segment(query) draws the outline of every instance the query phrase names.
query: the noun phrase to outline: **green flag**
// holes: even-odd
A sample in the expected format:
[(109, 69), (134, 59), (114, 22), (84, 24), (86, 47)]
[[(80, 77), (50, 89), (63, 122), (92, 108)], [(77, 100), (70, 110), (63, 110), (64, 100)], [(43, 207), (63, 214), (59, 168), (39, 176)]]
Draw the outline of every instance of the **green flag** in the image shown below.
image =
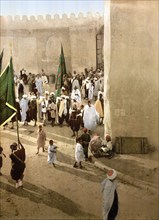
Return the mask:
[(60, 89), (63, 85), (63, 75), (67, 74), (66, 73), (66, 68), (64, 54), (63, 50), (63, 46), (61, 44), (61, 52), (59, 60), (59, 65), (57, 74), (55, 83), (55, 87), (56, 89)]
[(55, 97), (56, 100), (56, 98), (61, 96), (61, 88), (57, 89), (56, 90), (54, 95)]
[(16, 115), (15, 100), (14, 80), (13, 70), (12, 59), (13, 58), (10, 58), (10, 63), (0, 75), (0, 126), (2, 126), (4, 125), (9, 121)]
[(3, 53), (3, 49), (0, 55), (0, 72), (1, 74), (2, 65)]

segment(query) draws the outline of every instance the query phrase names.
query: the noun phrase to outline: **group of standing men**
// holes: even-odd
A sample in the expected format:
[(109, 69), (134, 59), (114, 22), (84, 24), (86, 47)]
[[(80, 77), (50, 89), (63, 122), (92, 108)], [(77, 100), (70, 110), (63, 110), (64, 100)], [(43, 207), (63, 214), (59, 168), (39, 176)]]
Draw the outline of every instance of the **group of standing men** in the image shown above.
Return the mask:
[[(44, 127), (49, 121), (53, 127), (56, 123), (62, 127), (64, 119), (73, 132), (72, 136), (76, 136), (75, 161), (73, 166), (82, 168), (82, 160), (88, 159), (88, 146), (91, 139), (89, 131), (94, 131), (98, 123), (103, 122), (104, 112), (104, 100), (103, 96), (104, 88), (104, 80), (102, 71), (100, 70), (93, 71), (92, 69), (88, 72), (85, 68), (85, 73), (80, 75), (75, 72), (63, 77), (63, 85), (59, 93), (57, 95), (57, 91), (51, 91), (48, 78), (42, 69), (42, 74), (38, 74), (35, 76), (30, 73), (27, 77), (26, 71), (23, 69), (20, 73), (20, 78), (15, 77), (16, 86), (17, 90), (16, 94), (17, 94), (16, 104), (18, 120), (22, 121), (26, 126), (32, 119), (34, 122), (34, 126), (36, 126), (37, 120), (42, 120)], [(102, 182), (103, 202), (103, 220), (115, 219), (118, 211), (118, 197), (116, 189), (116, 183), (115, 181), (117, 174), (115, 170), (110, 170), (107, 175), (107, 178)], [(23, 186), (23, 175), (25, 168), (25, 149), (18, 139), (18, 144), (14, 143), (10, 146), (11, 150), (10, 158), (12, 162), (11, 173), (12, 178), (16, 181), (16, 188)], [(49, 140), (48, 157), (48, 163), (52, 163), (54, 165), (56, 149), (57, 148), (54, 144), (53, 140)], [(37, 144), (38, 145), (37, 154), (39, 153), (39, 148), (42, 143), (40, 138), (43, 134), (44, 143), (47, 135), (43, 131), (42, 125), (40, 125), (39, 130)], [(79, 138), (78, 135), (79, 128), (83, 126), (83, 133)], [(0, 147), (0, 158), (4, 155), (2, 152), (4, 148)], [(86, 105), (82, 104), (82, 99), (86, 99), (88, 100)], [(26, 89), (26, 83), (29, 87), (29, 93)], [(12, 120), (12, 126), (14, 123), (15, 117)], [(93, 99), (95, 104), (90, 104)], [(0, 169), (1, 167), (2, 161), (0, 160)], [(44, 152), (44, 144), (42, 146)]]
[[(90, 131), (93, 131), (96, 127), (98, 123), (102, 123), (104, 115), (104, 103), (103, 92), (104, 88), (103, 81), (103, 73), (99, 70), (93, 72), (92, 69), (85, 74), (81, 73), (81, 76), (74, 71), (72, 75), (70, 74), (63, 76), (63, 86), (58, 91), (50, 88), (51, 87), (48, 82), (48, 78), (42, 69), (42, 75), (38, 74), (37, 77), (30, 73), (27, 78), (27, 82), (29, 87), (29, 91), (27, 91), (24, 79), (22, 74), (20, 79), (16, 79), (17, 91), (17, 95), (16, 104), (18, 112), (21, 117), (21, 121), (26, 125), (32, 120), (34, 121), (34, 126), (36, 126), (37, 120), (41, 121), (45, 127), (50, 121), (52, 126), (57, 125), (63, 126), (64, 120), (73, 132), (73, 136), (78, 136), (78, 132), (81, 126), (86, 128)], [(90, 102), (96, 101), (94, 105)], [(19, 89), (23, 87), (23, 91)], [(84, 101), (84, 99), (89, 101)]]

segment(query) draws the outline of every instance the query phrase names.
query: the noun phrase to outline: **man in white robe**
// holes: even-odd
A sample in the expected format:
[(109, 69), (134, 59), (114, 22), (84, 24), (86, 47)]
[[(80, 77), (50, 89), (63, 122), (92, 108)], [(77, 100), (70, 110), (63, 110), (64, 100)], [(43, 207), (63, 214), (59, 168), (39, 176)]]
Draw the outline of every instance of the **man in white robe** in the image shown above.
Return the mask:
[(75, 155), (75, 162), (73, 166), (74, 168), (75, 166), (75, 168), (79, 166), (79, 168), (82, 168), (82, 161), (86, 160), (85, 159), (84, 150), (82, 144), (82, 138), (80, 137), (76, 139)]
[(41, 110), (43, 122), (44, 127), (46, 124), (47, 114), (48, 104), (48, 100), (45, 99), (47, 98), (43, 96), (42, 98), (41, 105)]
[(43, 94), (43, 82), (40, 74), (39, 73), (35, 79), (36, 88), (38, 92), (38, 93), (41, 97)]
[(53, 164), (54, 168), (55, 167), (56, 157), (56, 152), (57, 146), (55, 145), (53, 140), (51, 140), (49, 141), (48, 152), (48, 157), (47, 161), (49, 164)]
[(117, 189), (117, 184), (115, 178), (116, 180), (117, 172), (113, 169), (111, 170), (109, 170), (107, 174), (107, 178), (104, 179), (102, 183), (103, 202), (103, 220), (115, 220), (116, 217), (118, 213), (118, 197), (116, 189)]
[(72, 92), (76, 86), (78, 90), (79, 88), (80, 90), (80, 85), (78, 80), (75, 76), (75, 78), (73, 78), (71, 84), (72, 82)]
[(76, 85), (71, 94), (71, 98), (72, 100), (76, 100), (76, 102), (81, 103), (81, 94), (78, 88), (77, 89)]
[(27, 95), (23, 95), (23, 97), (20, 102), (21, 114), (21, 121), (24, 122), (24, 126), (25, 125), (28, 123), (26, 122), (27, 118), (28, 104), (28, 102)]
[(68, 97), (64, 95), (62, 95), (61, 98), (62, 98), (60, 102), (58, 114), (59, 118), (58, 117), (60, 126), (61, 128), (64, 121), (65, 120), (68, 125), (69, 117), (69, 112), (68, 99), (67, 99)]
[(94, 86), (92, 81), (89, 82), (88, 93), (88, 99), (91, 100), (93, 99)]
[(99, 81), (95, 76), (94, 81), (94, 88), (93, 93), (94, 99), (96, 102), (97, 98), (99, 89)]
[(47, 91), (49, 89), (48, 86), (48, 79), (45, 73), (44, 74), (44, 70), (43, 69), (42, 77), (41, 77), (44, 91)]
[(94, 131), (96, 127), (98, 122), (99, 122), (99, 115), (96, 110), (94, 106), (90, 104), (92, 103), (89, 100), (88, 102), (88, 106), (87, 104), (84, 108), (84, 112), (83, 117), (84, 127), (88, 129), (90, 131)]

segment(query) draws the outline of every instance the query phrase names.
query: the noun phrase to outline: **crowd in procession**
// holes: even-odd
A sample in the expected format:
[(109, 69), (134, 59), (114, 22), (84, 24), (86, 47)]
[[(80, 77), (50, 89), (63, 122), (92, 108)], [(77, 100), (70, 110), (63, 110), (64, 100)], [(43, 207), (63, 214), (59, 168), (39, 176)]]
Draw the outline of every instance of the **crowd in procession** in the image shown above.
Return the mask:
[[(49, 124), (54, 127), (59, 125), (61, 128), (65, 122), (72, 130), (72, 137), (76, 136), (75, 157), (75, 161), (73, 165), (74, 168), (78, 167), (82, 169), (82, 161), (88, 160), (88, 150), (89, 144), (95, 140), (93, 136), (91, 141), (91, 134), (95, 129), (98, 124), (103, 124), (104, 110), (104, 100), (103, 96), (104, 88), (104, 80), (102, 70), (97, 70), (95, 71), (91, 68), (88, 72), (85, 68), (85, 73), (77, 74), (75, 70), (72, 74), (63, 75), (63, 84), (61, 88), (54, 89), (49, 82), (49, 80), (43, 69), (41, 74), (35, 75), (31, 73), (27, 74), (24, 69), (21, 70), (19, 76), (15, 75), (16, 102), (17, 116), (12, 118), (12, 128), (14, 128), (14, 123), (17, 119), (22, 122), (24, 126), (27, 126), (30, 121), (34, 120), (34, 126), (36, 126), (38, 121), (42, 123), (38, 126), (37, 149), (37, 154), (39, 154), (39, 150), (45, 151), (46, 137), (46, 133), (43, 126), (47, 126)], [(16, 188), (23, 187), (23, 179), (25, 167), (25, 148), (18, 139), (18, 144), (14, 143), (10, 145), (11, 151), (10, 158), (12, 162), (11, 171), (11, 178), (16, 181)], [(103, 219), (116, 219), (114, 218), (108, 218), (108, 214), (114, 213), (111, 208), (115, 205), (117, 210), (117, 201), (116, 186), (113, 181), (116, 177), (116, 174), (114, 170), (107, 179), (109, 179), (102, 183), (103, 193), (108, 193), (108, 190), (112, 192), (111, 198), (111, 202), (104, 201), (104, 205), (108, 207), (104, 207)], [(56, 155), (57, 147), (53, 140), (50, 140), (48, 146), (48, 157), (47, 162), (55, 167), (56, 167)], [(112, 150), (111, 139), (109, 135), (106, 135), (106, 142), (105, 146)], [(0, 155), (1, 169), (2, 165), (2, 156), (6, 156), (3, 152), (3, 148), (1, 147)], [(82, 128), (83, 130), (83, 134), (79, 136), (78, 131)], [(83, 100), (87, 100), (85, 105)], [(28, 90), (26, 88), (28, 84)]]
[[(104, 83), (103, 74), (101, 70), (92, 71), (94, 70), (86, 71), (85, 69), (85, 74), (81, 73), (81, 75), (77, 74), (74, 70), (73, 74), (67, 74), (63, 76), (63, 83), (61, 87), (55, 89), (53, 85), (49, 84), (48, 78), (43, 69), (41, 74), (34, 75), (30, 73), (28, 75), (23, 68), (20, 72), (20, 74), (15, 76), (16, 92), (16, 105), (18, 113), (18, 120), (22, 121), (26, 126), (32, 119), (35, 123), (34, 122), (35, 127), (37, 120), (42, 122), (44, 126), (49, 123), (53, 126), (58, 124), (61, 128), (64, 122), (64, 120), (73, 132), (73, 136), (78, 136), (78, 132), (81, 126), (86, 127), (89, 131), (93, 131), (95, 129), (96, 125), (103, 122), (104, 112), (104, 97), (103, 99)], [(83, 100), (88, 100), (87, 104), (84, 103)], [(90, 102), (95, 102), (94, 105)], [(15, 118), (11, 121), (14, 122)]]

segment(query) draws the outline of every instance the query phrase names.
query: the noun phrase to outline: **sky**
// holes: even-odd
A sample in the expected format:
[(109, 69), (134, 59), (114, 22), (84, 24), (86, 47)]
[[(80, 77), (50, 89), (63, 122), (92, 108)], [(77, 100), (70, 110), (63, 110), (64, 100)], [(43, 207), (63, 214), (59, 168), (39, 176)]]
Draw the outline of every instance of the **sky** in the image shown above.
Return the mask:
[(81, 11), (86, 16), (88, 12), (92, 12), (94, 14), (97, 12), (101, 14), (102, 15), (104, 11), (104, 0), (8, 0), (0, 0), (0, 15), (3, 16), (8, 16), (8, 15), (12, 16), (19, 15), (19, 16), (26, 15), (28, 16), (35, 15), (33, 16), (42, 15), (44, 16), (48, 14), (52, 16), (55, 14), (59, 14), (60, 15), (65, 14), (69, 15), (72, 13), (79, 14)]

